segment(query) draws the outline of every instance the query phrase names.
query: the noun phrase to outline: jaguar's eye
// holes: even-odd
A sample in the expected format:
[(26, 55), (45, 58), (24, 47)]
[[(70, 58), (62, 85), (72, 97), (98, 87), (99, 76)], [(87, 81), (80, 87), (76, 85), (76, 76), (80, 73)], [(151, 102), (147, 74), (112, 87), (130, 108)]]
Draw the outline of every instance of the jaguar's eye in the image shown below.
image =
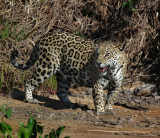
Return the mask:
[(108, 51), (107, 54), (106, 52), (104, 56), (106, 57), (110, 56), (109, 55)]

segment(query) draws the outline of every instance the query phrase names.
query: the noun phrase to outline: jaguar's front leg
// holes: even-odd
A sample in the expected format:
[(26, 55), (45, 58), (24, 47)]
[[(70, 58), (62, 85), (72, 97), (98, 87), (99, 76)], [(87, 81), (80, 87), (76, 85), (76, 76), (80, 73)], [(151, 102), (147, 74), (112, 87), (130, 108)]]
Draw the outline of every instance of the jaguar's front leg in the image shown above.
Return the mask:
[(62, 78), (64, 79), (60, 78), (57, 77), (57, 95), (60, 100), (69, 108), (73, 108), (74, 109), (78, 107), (78, 104), (74, 103), (73, 103), (68, 99), (68, 95), (69, 91), (68, 92), (70, 85), (70, 83), (64, 80), (66, 79)]
[(116, 88), (112, 89), (114, 90), (110, 90), (109, 89), (108, 94), (107, 98), (108, 96), (105, 107), (106, 113), (106, 114), (111, 115), (115, 115), (115, 111), (113, 110), (113, 106), (115, 103), (119, 95), (120, 89), (120, 87)]
[(104, 94), (103, 90), (108, 83), (108, 81), (103, 78), (102, 78), (98, 79), (98, 81), (94, 84), (93, 93), (93, 98), (96, 111), (97, 116), (98, 115), (106, 113), (105, 112), (105, 105)]
[(116, 68), (116, 69), (112, 71), (112, 81), (109, 86), (110, 86), (108, 90), (108, 92), (106, 104), (105, 106), (106, 114), (115, 115), (115, 113), (113, 109), (113, 106), (116, 102), (118, 97), (121, 90), (121, 86), (123, 79), (123, 73), (124, 75), (123, 71), (124, 69), (122, 68), (118, 69), (120, 68)]

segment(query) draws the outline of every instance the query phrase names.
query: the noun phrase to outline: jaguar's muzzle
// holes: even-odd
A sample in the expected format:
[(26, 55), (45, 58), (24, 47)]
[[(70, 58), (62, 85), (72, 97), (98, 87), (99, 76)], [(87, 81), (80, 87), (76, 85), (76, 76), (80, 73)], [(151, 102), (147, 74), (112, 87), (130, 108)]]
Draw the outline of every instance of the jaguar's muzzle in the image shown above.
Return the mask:
[(98, 69), (98, 71), (103, 72), (104, 72), (108, 69), (106, 67), (104, 68), (99, 66)]

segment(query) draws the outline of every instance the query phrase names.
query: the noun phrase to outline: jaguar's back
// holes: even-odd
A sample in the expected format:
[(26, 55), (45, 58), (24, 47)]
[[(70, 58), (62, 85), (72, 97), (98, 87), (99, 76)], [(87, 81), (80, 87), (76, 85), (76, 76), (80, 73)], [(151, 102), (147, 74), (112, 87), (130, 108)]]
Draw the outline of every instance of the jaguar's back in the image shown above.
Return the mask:
[(16, 62), (15, 57), (18, 57), (18, 51), (13, 51), (11, 55), (11, 62), (13, 65), (14, 66), (19, 69), (25, 70), (34, 65), (34, 64), (38, 59), (39, 63), (37, 67), (46, 68), (45, 64), (47, 63), (45, 62), (49, 62), (56, 65), (59, 64), (61, 64), (62, 70), (64, 69), (66, 70), (70, 68), (78, 69), (83, 68), (88, 61), (91, 57), (94, 52), (94, 42), (92, 41), (88, 41), (78, 36), (65, 32), (61, 32), (51, 33), (51, 32), (41, 38), (40, 39), (40, 40), (36, 42), (36, 44), (32, 52), (29, 60), (24, 64), (18, 64), (20, 63)]

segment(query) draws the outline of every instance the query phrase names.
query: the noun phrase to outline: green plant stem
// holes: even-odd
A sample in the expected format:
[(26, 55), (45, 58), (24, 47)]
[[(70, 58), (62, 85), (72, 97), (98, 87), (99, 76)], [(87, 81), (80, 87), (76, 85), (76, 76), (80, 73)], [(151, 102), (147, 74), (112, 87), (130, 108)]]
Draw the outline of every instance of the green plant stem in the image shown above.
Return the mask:
[(5, 137), (1, 130), (0, 129), (0, 133)]
[(3, 72), (3, 68), (2, 66), (2, 70), (0, 82), (0, 88), (2, 88), (2, 87), (3, 83), (2, 85), (3, 81), (3, 77), (4, 79)]
[(2, 122), (5, 122), (3, 120), (4, 116), (2, 118)]
[[(7, 129), (8, 132), (11, 137), (12, 138), (13, 138), (12, 134), (10, 132), (5, 124), (4, 124), (6, 129)], [(2, 118), (2, 122), (5, 122), (3, 120), (4, 116)], [(4, 134), (1, 132), (0, 130), (1, 134)]]
[(10, 132), (5, 124), (4, 124), (6, 129), (7, 129), (8, 132), (11, 137), (12, 138), (13, 138), (12, 134)]

